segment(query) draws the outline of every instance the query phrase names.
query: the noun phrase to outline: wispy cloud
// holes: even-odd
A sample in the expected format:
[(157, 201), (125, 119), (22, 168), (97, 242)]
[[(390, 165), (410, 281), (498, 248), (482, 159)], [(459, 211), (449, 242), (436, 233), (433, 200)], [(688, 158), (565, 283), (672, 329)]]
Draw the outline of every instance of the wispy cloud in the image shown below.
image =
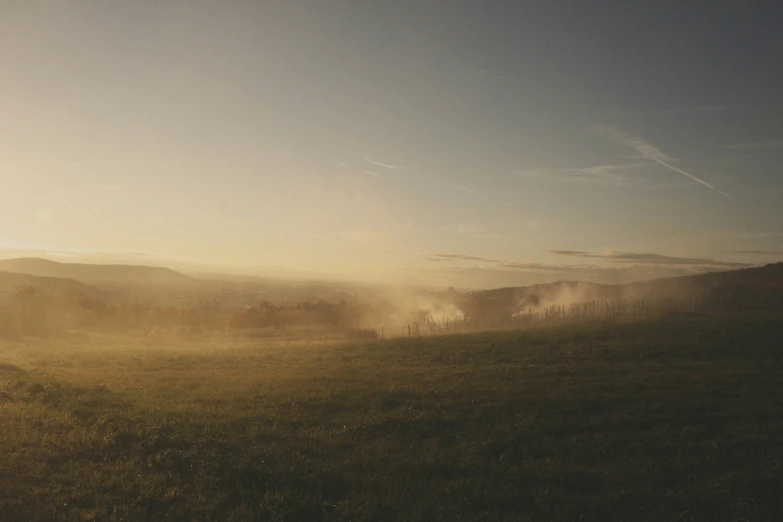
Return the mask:
[(452, 261), (459, 260), (464, 260), (495, 263), (500, 261), (498, 260), (474, 256), (459, 254), (430, 254), (430, 260)]
[(444, 277), (448, 281), (469, 281), (471, 286), (489, 288), (525, 285), (566, 280), (575, 281), (587, 281), (607, 283), (622, 283), (660, 278), (692, 275), (724, 269), (720, 267), (630, 264), (610, 265), (611, 266), (551, 264), (512, 261), (505, 263), (469, 266), (448, 264), (408, 266), (402, 269), (411, 272), (417, 272), (429, 282), (436, 276)]
[[(679, 267), (696, 270), (738, 268), (754, 266), (746, 263), (728, 262), (711, 259), (669, 256), (651, 253), (615, 252), (599, 253), (577, 250), (544, 250), (547, 252), (562, 256), (605, 260), (629, 267)], [(520, 261), (501, 261), (489, 258), (460, 254), (429, 254), (426, 260), (435, 262), (448, 261), (475, 261), (493, 265), (495, 270), (527, 271), (550, 273), (556, 272), (573, 273), (586, 270), (593, 271), (612, 269), (611, 265), (581, 264), (560, 264)], [(453, 266), (448, 270), (457, 270), (461, 268), (469, 268), (464, 266)], [(761, 251), (747, 251), (756, 253)]]
[(706, 106), (700, 106), (680, 108), (656, 109), (640, 111), (630, 111), (618, 113), (621, 116), (635, 116), (658, 115), (669, 115), (692, 114), (726, 111), (729, 107), (724, 105), (708, 105)]
[(401, 174), (414, 175), (418, 177), (437, 178), (444, 178), (444, 176), (421, 170), (405, 164), (378, 159), (346, 149), (340, 149), (344, 160), (337, 163), (340, 168), (373, 176), (380, 177), (397, 173)]
[(783, 255), (783, 251), (758, 250), (735, 250), (729, 253), (735, 254), (742, 255)]
[(636, 161), (631, 162), (559, 169), (540, 169), (520, 170), (516, 173), (524, 177), (537, 178), (544, 178), (555, 179), (560, 181), (586, 183), (625, 183), (628, 179), (627, 172), (639, 168), (650, 165), (650, 161)]
[(674, 172), (681, 174), (700, 184), (730, 198), (730, 196), (706, 181), (691, 173), (672, 165), (675, 159), (667, 155), (651, 143), (644, 139), (614, 126), (598, 125), (594, 129), (601, 135), (635, 150), (646, 158), (659, 164)]
[(599, 255), (595, 255), (585, 251), (567, 250), (544, 250), (544, 252), (555, 254), (563, 256), (584, 257), (600, 257)]
[(695, 265), (732, 268), (737, 267), (752, 266), (746, 263), (728, 262), (704, 258), (688, 258), (668, 256), (648, 253), (612, 253), (607, 256), (607, 259), (616, 262), (644, 264), (681, 265)]
[(761, 140), (763, 141), (746, 142), (725, 146), (729, 149), (749, 151), (754, 150), (762, 150), (783, 148), (783, 140)]
[(572, 272), (584, 269), (593, 269), (600, 270), (602, 267), (591, 265), (573, 265), (551, 264), (512, 261), (508, 262), (499, 263), (498, 267), (508, 270), (517, 271), (553, 272)]
[(621, 252), (593, 253), (585, 251), (567, 250), (544, 250), (546, 252), (562, 256), (586, 258), (604, 259), (616, 263), (630, 263), (648, 265), (693, 266), (725, 267), (726, 268), (739, 268), (753, 265), (744, 263), (728, 262), (703, 258), (676, 257), (651, 253), (637, 253)]
[(380, 166), (381, 167), (390, 170), (409, 170), (407, 166), (391, 164), (373, 159), (366, 156), (356, 155), (365, 161), (376, 166)]
[(783, 238), (783, 231), (764, 231), (742, 230), (714, 230), (704, 232), (700, 235), (707, 237), (714, 237), (727, 240), (741, 240), (764, 239)]

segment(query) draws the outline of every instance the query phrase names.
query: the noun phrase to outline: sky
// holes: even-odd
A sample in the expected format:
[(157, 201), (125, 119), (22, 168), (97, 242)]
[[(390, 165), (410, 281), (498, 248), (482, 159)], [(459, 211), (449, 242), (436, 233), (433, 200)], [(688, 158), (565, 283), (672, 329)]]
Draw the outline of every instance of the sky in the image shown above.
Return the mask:
[(618, 282), (746, 267), (783, 260), (783, 32), (778, 30), (783, 8), (776, 2), (660, 2), (296, 1), (187, 1), (121, 2), (3, 0), (0, 13), (0, 257), (36, 256), (65, 261), (157, 264), (186, 269), (268, 275), (305, 275), (470, 288), (523, 285), (560, 280)]

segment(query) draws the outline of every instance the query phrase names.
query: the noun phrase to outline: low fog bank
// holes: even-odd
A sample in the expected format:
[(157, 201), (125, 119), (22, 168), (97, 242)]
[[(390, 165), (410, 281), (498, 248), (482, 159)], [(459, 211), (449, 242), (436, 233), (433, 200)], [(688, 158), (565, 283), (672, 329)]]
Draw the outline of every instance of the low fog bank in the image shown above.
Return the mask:
[(370, 338), (431, 333), (450, 333), (499, 328), (514, 328), (556, 319), (601, 319), (647, 315), (748, 310), (783, 309), (783, 264), (742, 270), (618, 285), (606, 285), (583, 282), (563, 282), (462, 293), (452, 288), (440, 291), (409, 287), (310, 281), (250, 280), (179, 280), (170, 284), (117, 280), (91, 284), (69, 279), (0, 272), (0, 337), (19, 339), (29, 336), (49, 336), (97, 332), (138, 336), (150, 342), (185, 341), (202, 337), (241, 335), (272, 336), (310, 336), (320, 338)]
[(603, 310), (634, 307), (661, 314), (692, 312), (712, 312), (746, 310), (783, 309), (783, 262), (762, 267), (724, 272), (716, 272), (692, 276), (668, 278), (622, 284), (604, 284), (576, 281), (568, 281), (474, 292), (462, 296), (458, 302), (461, 309), (469, 316), (491, 313), (496, 315), (516, 317), (526, 314), (532, 315), (553, 309), (570, 309), (578, 305), (584, 309), (600, 306)]
[(229, 335), (241, 335), (337, 337), (396, 335), (413, 322), (453, 320), (463, 315), (454, 302), (455, 292), (438, 293), (415, 288), (317, 281), (293, 281), (255, 278), (199, 279), (178, 280), (165, 283), (132, 280), (87, 278), (88, 283), (68, 278), (34, 276), (29, 274), (0, 272), (0, 337), (18, 339), (30, 336), (54, 336), (90, 333), (120, 334), (141, 337), (150, 342), (163, 342)]

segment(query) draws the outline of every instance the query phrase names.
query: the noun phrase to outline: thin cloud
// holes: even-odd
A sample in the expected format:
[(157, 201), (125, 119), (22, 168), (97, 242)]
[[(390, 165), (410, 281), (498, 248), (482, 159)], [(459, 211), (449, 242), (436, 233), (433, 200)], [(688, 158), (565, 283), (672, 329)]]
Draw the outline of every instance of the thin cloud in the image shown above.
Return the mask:
[(610, 252), (602, 254), (598, 254), (584, 251), (566, 250), (545, 250), (545, 252), (552, 253), (558, 255), (572, 257), (605, 259), (615, 263), (630, 263), (646, 265), (698, 266), (703, 266), (733, 268), (752, 266), (751, 264), (732, 262), (727, 262), (703, 258), (693, 258), (669, 256), (651, 253)]
[(545, 282), (566, 281), (584, 281), (614, 284), (670, 277), (685, 276), (725, 270), (727, 268), (698, 265), (621, 264), (607, 265), (550, 264), (512, 261), (493, 265), (472, 265), (434, 264), (402, 267), (405, 271), (416, 273), (425, 278), (426, 282), (431, 282), (433, 277), (442, 277), (445, 283), (452, 284), (447, 281), (469, 281), (472, 287), (492, 288), (533, 285)]
[(737, 250), (729, 252), (733, 254), (744, 255), (783, 255), (783, 251), (756, 250)]
[(778, 238), (779, 237), (783, 238), (783, 231), (761, 231), (739, 230), (718, 230), (716, 231), (708, 231), (701, 234), (706, 237), (717, 237), (723, 239), (735, 239), (739, 240), (756, 239)]
[(749, 151), (754, 150), (763, 150), (783, 148), (783, 140), (766, 140), (764, 141), (746, 142), (725, 146), (729, 149)]
[(724, 262), (711, 259), (697, 258), (688, 258), (676, 257), (647, 253), (615, 253), (607, 255), (607, 258), (614, 262), (630, 262), (642, 264), (684, 265), (698, 265), (720, 267), (731, 267), (752, 266), (745, 263), (728, 262)]
[(383, 162), (370, 158), (366, 156), (358, 156), (367, 162), (372, 164), (378, 166), (391, 170), (410, 170), (406, 166), (400, 165), (396, 165)]
[(430, 260), (446, 260), (450, 261), (455, 260), (467, 260), (485, 262), (500, 262), (497, 260), (480, 257), (460, 254), (431, 254)]
[(378, 177), (383, 177), (383, 174), (380, 173), (375, 171), (364, 170), (360, 170), (360, 172), (371, 176)]
[(573, 272), (578, 270), (591, 269), (599, 270), (603, 268), (601, 267), (590, 265), (562, 265), (511, 261), (511, 262), (498, 263), (498, 267), (506, 270), (517, 271), (553, 272)]
[(640, 154), (649, 159), (675, 172), (685, 176), (698, 183), (728, 197), (732, 197), (726, 193), (717, 188), (706, 181), (691, 173), (672, 165), (675, 159), (667, 155), (655, 146), (646, 140), (616, 127), (612, 126), (598, 125), (594, 129), (601, 135), (635, 150)]
[(567, 250), (543, 250), (546, 252), (564, 256), (585, 257), (601, 257), (585, 251)]
[(635, 116), (658, 115), (668, 115), (691, 114), (726, 111), (730, 107), (723, 105), (708, 105), (706, 106), (700, 106), (680, 108), (661, 109), (657, 109), (641, 111), (630, 111), (618, 113), (621, 116)]
[(342, 150), (343, 153), (354, 158), (349, 161), (338, 163), (340, 167), (349, 169), (371, 175), (377, 176), (396, 171), (424, 177), (444, 177), (439, 175), (420, 170), (406, 165), (383, 161), (361, 154), (347, 150)]
[(547, 178), (570, 182), (603, 183), (623, 183), (627, 181), (628, 177), (625, 173), (628, 171), (650, 165), (650, 161), (638, 161), (634, 162), (611, 164), (605, 164), (592, 166), (558, 169), (541, 169), (521, 170), (516, 173), (524, 177), (539, 178)]

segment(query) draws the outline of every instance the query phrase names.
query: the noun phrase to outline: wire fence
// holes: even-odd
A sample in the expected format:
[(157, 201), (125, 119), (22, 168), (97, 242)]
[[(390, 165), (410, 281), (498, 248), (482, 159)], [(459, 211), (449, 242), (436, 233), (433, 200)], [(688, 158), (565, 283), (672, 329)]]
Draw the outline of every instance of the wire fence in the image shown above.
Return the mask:
[(703, 292), (684, 295), (650, 295), (635, 299), (592, 300), (576, 303), (556, 304), (540, 307), (531, 307), (515, 311), (491, 307), (460, 316), (439, 319), (427, 318), (405, 324), (386, 325), (371, 329), (373, 338), (396, 337), (419, 337), (441, 335), (452, 335), (488, 331), (521, 329), (551, 324), (608, 321), (623, 321), (635, 319), (721, 313), (762, 309), (783, 309), (783, 300), (756, 299), (752, 296), (726, 293)]

